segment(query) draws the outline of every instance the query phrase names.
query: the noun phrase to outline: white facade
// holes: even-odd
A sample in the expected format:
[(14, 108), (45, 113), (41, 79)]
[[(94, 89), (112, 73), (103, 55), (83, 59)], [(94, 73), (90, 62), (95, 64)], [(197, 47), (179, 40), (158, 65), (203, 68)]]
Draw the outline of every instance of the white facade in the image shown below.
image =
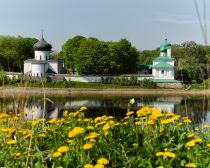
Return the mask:
[(32, 69), (31, 73), (33, 77), (44, 77), (45, 75), (45, 73), (47, 69), (47, 62), (46, 64), (44, 63), (32, 63), (32, 67), (31, 65)]
[(41, 60), (45, 61), (50, 59), (50, 53), (52, 52), (48, 51), (35, 51), (35, 59), (37, 60)]
[(161, 46), (160, 49), (160, 56), (154, 59), (153, 60), (152, 70), (152, 74), (154, 77), (154, 79), (169, 80), (174, 80), (175, 78), (175, 59), (171, 57), (171, 44), (168, 43), (166, 38), (164, 42)]

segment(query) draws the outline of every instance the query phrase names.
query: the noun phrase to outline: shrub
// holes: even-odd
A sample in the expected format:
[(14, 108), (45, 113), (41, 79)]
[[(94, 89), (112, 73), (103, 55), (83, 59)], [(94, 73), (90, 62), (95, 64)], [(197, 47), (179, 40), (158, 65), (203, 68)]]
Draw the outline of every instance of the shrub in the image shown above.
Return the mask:
[(140, 87), (143, 88), (156, 88), (156, 86), (154, 82), (152, 80), (148, 79), (143, 79), (140, 83)]

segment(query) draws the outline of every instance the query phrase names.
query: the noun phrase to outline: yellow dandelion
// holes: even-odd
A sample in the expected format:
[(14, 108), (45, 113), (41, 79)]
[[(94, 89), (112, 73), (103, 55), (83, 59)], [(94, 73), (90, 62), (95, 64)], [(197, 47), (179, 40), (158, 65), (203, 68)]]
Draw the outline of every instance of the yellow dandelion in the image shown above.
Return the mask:
[(157, 152), (156, 155), (158, 157), (163, 156), (163, 152)]
[(190, 119), (186, 118), (182, 121), (185, 123), (191, 123), (192, 121)]
[(69, 151), (69, 147), (67, 146), (62, 146), (58, 148), (57, 151), (61, 153), (65, 153)]
[(192, 141), (196, 142), (194, 143), (201, 142), (202, 142), (202, 139), (200, 138), (194, 138)]
[(61, 156), (63, 154), (60, 152), (54, 152), (53, 154), (53, 158), (54, 156), (56, 158)]
[(163, 157), (166, 157), (175, 158), (176, 156), (177, 155), (171, 152), (164, 152), (163, 155)]
[(110, 129), (110, 124), (108, 123), (103, 126), (103, 131), (106, 131)]
[(72, 132), (71, 130), (68, 134), (68, 137), (71, 138), (75, 137), (77, 134), (76, 132), (72, 130)]
[(91, 164), (86, 164), (85, 163), (84, 168), (93, 168), (95, 167)]
[(47, 136), (43, 133), (38, 135), (40, 136), (38, 137), (42, 138), (46, 138)]
[(52, 118), (52, 119), (48, 121), (48, 123), (55, 124), (57, 122), (57, 118)]
[(189, 163), (185, 165), (185, 168), (196, 168), (196, 164), (194, 163)]
[(13, 153), (13, 156), (18, 157), (22, 156), (21, 155), (21, 153), (19, 152), (15, 153)]
[(90, 143), (87, 143), (83, 145), (83, 149), (86, 150), (92, 149), (93, 147), (94, 146)]
[(190, 141), (186, 143), (185, 144), (186, 147), (194, 147), (195, 146), (195, 142), (191, 140), (192, 141)]
[(74, 127), (73, 130), (74, 131), (78, 134), (84, 133), (84, 128), (80, 127)]
[(136, 125), (141, 125), (141, 122), (140, 121), (136, 121), (135, 124)]
[(136, 143), (134, 143), (132, 144), (134, 148), (138, 148), (139, 145)]
[(132, 111), (130, 111), (125, 114), (128, 116), (129, 116), (133, 114), (135, 112)]
[(190, 138), (194, 137), (194, 133), (190, 133), (189, 135), (188, 133), (188, 138)]
[(17, 140), (11, 140), (6, 143), (9, 145), (17, 144)]
[(97, 164), (100, 164), (105, 165), (109, 164), (109, 160), (108, 160), (105, 158), (101, 158), (97, 160)]
[(68, 111), (66, 109), (63, 114), (64, 117), (67, 117), (68, 115)]
[(208, 144), (207, 145), (210, 149), (210, 144)]
[(97, 164), (93, 167), (96, 168), (104, 168), (104, 165), (100, 164)]
[(88, 110), (87, 109), (87, 107), (86, 106), (82, 106), (81, 108), (80, 106), (80, 111)]
[(95, 128), (91, 125), (88, 125), (87, 128), (89, 130), (93, 130)]

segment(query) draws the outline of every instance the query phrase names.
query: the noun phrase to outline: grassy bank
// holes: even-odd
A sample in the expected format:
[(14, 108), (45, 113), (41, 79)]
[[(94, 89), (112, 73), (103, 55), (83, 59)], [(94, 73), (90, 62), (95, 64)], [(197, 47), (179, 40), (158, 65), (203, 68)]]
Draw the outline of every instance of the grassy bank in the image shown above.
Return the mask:
[[(127, 116), (122, 119), (118, 119), (111, 116), (103, 116), (95, 118), (85, 118), (86, 107), (81, 107), (78, 111), (74, 112), (64, 111), (64, 118), (60, 120), (54, 118), (49, 121), (42, 119), (27, 121), (23, 121), (23, 114), (15, 115), (2, 113), (0, 116), (0, 154), (0, 166), (5, 167), (82, 167), (86, 168), (121, 167), (184, 167), (210, 167), (210, 139), (209, 126), (204, 126), (202, 129), (194, 128), (190, 125), (191, 121), (187, 117), (183, 118), (173, 113), (162, 113), (158, 110), (147, 107), (142, 108), (136, 112), (128, 111)], [(31, 113), (35, 112), (32, 108)]]

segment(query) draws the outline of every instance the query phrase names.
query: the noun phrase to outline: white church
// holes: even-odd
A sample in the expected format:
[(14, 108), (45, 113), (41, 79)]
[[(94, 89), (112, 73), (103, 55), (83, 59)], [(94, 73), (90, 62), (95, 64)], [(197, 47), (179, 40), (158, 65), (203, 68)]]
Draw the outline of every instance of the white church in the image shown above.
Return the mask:
[(161, 46), (160, 49), (160, 56), (153, 59), (153, 63), (151, 67), (152, 69), (152, 73), (154, 81), (155, 82), (171, 82), (175, 81), (175, 60), (171, 55), (171, 45), (169, 42), (168, 44), (167, 37)]
[(34, 52), (34, 57), (33, 59), (29, 59), (24, 61), (24, 75), (29, 76), (35, 77), (42, 78), (46, 76), (46, 74), (59, 74), (63, 72), (63, 66), (64, 68), (63, 62), (64, 61), (60, 59), (54, 60), (50, 59), (50, 55), (52, 51), (52, 46), (44, 40), (43, 35), (42, 34), (42, 38), (33, 46)]

